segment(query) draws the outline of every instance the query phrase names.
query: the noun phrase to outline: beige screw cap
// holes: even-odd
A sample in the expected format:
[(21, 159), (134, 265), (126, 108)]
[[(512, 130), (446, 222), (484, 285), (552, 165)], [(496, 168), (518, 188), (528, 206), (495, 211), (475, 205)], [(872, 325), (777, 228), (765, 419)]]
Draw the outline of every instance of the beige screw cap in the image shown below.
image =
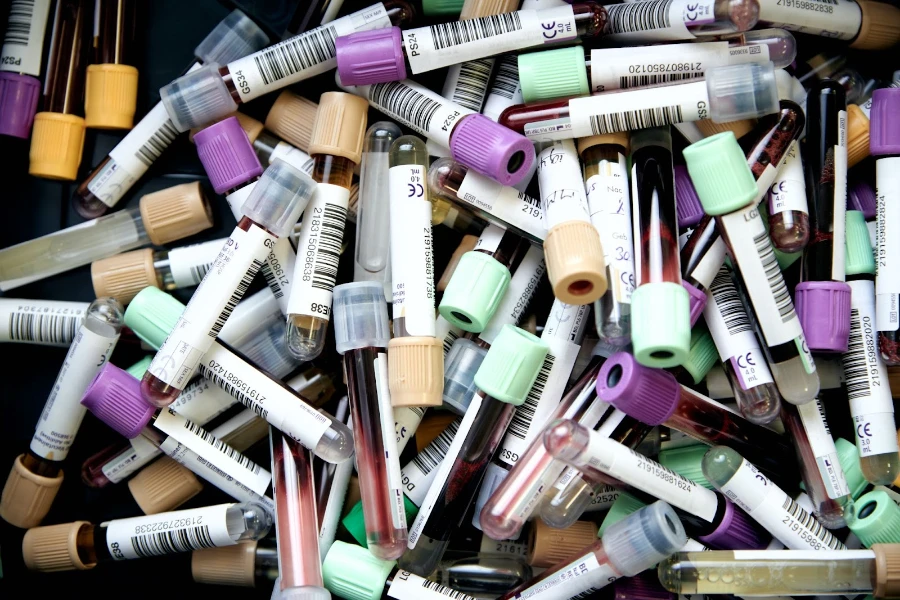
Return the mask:
[(543, 245), (548, 275), (555, 297), (568, 304), (577, 305), (590, 304), (602, 296), (608, 288), (605, 259), (598, 232), (591, 223), (583, 221), (568, 221), (552, 227), (546, 235)]
[(22, 542), (22, 549), (25, 565), (29, 570), (43, 572), (82, 570), (92, 569), (97, 563), (84, 564), (78, 553), (77, 538), (80, 530), (84, 527), (91, 527), (91, 523), (83, 520), (70, 523), (32, 528), (27, 531)]
[(868, 119), (860, 108), (855, 104), (847, 104), (848, 120), (848, 140), (847, 145), (848, 167), (852, 167), (859, 163), (870, 155), (869, 135), (870, 129), (870, 124)]
[(893, 598), (900, 597), (900, 545), (894, 544), (872, 544), (871, 549), (875, 554), (876, 565), (874, 596), (878, 598)]
[(255, 557), (257, 545), (257, 541), (251, 541), (229, 546), (192, 551), (191, 569), (193, 578), (196, 583), (218, 585), (249, 587), (255, 587)]
[(530, 534), (528, 564), (534, 567), (546, 568), (558, 563), (577, 556), (588, 546), (597, 541), (597, 526), (593, 522), (585, 521), (578, 521), (564, 529), (551, 528), (540, 519), (535, 519)]
[(145, 514), (156, 514), (173, 510), (195, 496), (203, 489), (203, 485), (191, 471), (168, 456), (163, 456), (142, 470), (134, 477), (128, 481), (128, 486), (134, 499)]
[(190, 236), (211, 227), (213, 223), (211, 208), (199, 182), (192, 182), (171, 187), (143, 196), (140, 201), (139, 206), (144, 226), (152, 243), (156, 245), (161, 245)]
[(135, 114), (138, 85), (138, 70), (132, 66), (121, 64), (94, 64), (88, 66), (86, 72), (85, 103), (85, 121), (87, 127), (102, 129), (132, 129)]
[(465, 235), (452, 255), (448, 264), (444, 270), (440, 279), (436, 285), (436, 289), (441, 292), (445, 290), (462, 256), (466, 253), (474, 249), (478, 241), (478, 237), (473, 235)]
[(344, 157), (355, 163), (360, 162), (367, 122), (368, 102), (363, 98), (343, 92), (326, 92), (321, 95), (319, 106), (310, 139), (308, 151), (310, 155), (321, 154)]
[(723, 123), (717, 123), (707, 119), (695, 122), (698, 129), (706, 138), (716, 134), (729, 131), (733, 132), (736, 138), (739, 139), (743, 136), (751, 131), (755, 126), (757, 121), (754, 119), (744, 119)]
[[(236, 111), (217, 121), (220, 122), (231, 117), (235, 117), (241, 127), (247, 135), (251, 144), (253, 144), (261, 133), (265, 128), (263, 123), (254, 118), (237, 111)], [(212, 125), (211, 123), (205, 127), (198, 127), (190, 129), (189, 136), (189, 141), (193, 143), (195, 134)]]
[(31, 528), (39, 525), (50, 509), (63, 480), (62, 472), (55, 478), (44, 477), (30, 472), (25, 467), (22, 462), (24, 454), (17, 457), (10, 472), (0, 498), (0, 518), (14, 526), (22, 528)]
[(627, 155), (630, 145), (630, 139), (627, 132), (616, 132), (607, 134), (597, 135), (580, 138), (576, 140), (577, 151), (580, 156), (584, 151), (592, 147), (600, 145), (617, 145), (623, 147)]
[(121, 254), (93, 262), (91, 266), (91, 275), (95, 296), (100, 297), (110, 296), (115, 298), (124, 305), (128, 304), (138, 292), (148, 286), (159, 287), (158, 280), (154, 266), (153, 249), (147, 248)]
[(408, 407), (412, 406), (437, 407), (443, 403), (443, 342), (433, 337), (403, 337), (391, 339), (388, 345), (388, 375), (392, 406), (397, 407)]
[(85, 134), (85, 119), (74, 115), (49, 112), (40, 112), (35, 115), (29, 154), (29, 174), (38, 177), (60, 180), (75, 181), (82, 157)]
[(465, 0), (459, 16), (460, 20), (477, 18), (517, 11), (519, 8), (520, 0)]
[(304, 151), (308, 151), (318, 108), (318, 104), (287, 90), (281, 92), (267, 115), (265, 122), (265, 128), (292, 145)]
[(859, 4), (862, 14), (862, 23), (856, 39), (850, 44), (851, 48), (867, 50), (882, 50), (890, 48), (900, 42), (900, 9), (887, 3), (859, 0)]

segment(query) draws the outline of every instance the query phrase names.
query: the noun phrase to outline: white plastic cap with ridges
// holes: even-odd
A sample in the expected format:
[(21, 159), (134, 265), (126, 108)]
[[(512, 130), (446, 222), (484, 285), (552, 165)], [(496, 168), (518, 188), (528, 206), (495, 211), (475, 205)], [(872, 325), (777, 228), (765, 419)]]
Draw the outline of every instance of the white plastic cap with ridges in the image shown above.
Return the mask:
[(219, 73), (217, 65), (208, 65), (180, 77), (160, 89), (160, 97), (172, 122), (176, 129), (183, 132), (195, 127), (200, 127), (224, 119), (239, 107), (232, 97), (223, 79)]
[(235, 9), (221, 21), (214, 28), (195, 49), (194, 56), (201, 60), (205, 64), (212, 64), (225, 65), (230, 62), (253, 53), (269, 45), (269, 38), (258, 25), (241, 11)]
[(269, 231), (278, 237), (284, 237), (290, 234), (315, 192), (317, 184), (312, 178), (277, 158), (264, 172), (241, 207), (242, 214)]
[(607, 528), (602, 537), (604, 549), (613, 567), (622, 575), (630, 577), (652, 567), (681, 548), (688, 540), (683, 526), (673, 508), (663, 501), (658, 501), (639, 510)]
[(779, 98), (773, 62), (762, 64), (754, 64), (750, 63), (718, 67), (710, 69), (706, 72), (705, 76), (710, 103), (710, 118), (715, 122), (719, 123), (751, 118), (756, 118), (775, 113), (779, 111)]

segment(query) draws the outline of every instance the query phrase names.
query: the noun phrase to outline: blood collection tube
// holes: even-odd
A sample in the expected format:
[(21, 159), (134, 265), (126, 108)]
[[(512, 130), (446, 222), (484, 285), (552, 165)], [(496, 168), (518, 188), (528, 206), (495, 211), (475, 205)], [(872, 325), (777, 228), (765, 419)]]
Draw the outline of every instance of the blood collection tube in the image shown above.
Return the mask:
[(536, 337), (510, 325), (505, 325), (494, 341), (475, 377), (478, 392), (474, 396), (444, 460), (429, 488), (420, 510), (410, 529), (408, 550), (401, 559), (401, 566), (415, 573), (429, 574), (440, 560), (448, 545), (451, 532), (461, 524), (475, 496), (489, 463), (497, 449), (513, 416), (515, 406), (521, 405), (535, 380), (548, 351), (547, 345)]
[(594, 592), (621, 577), (631, 577), (653, 566), (682, 547), (688, 540), (681, 521), (671, 507), (661, 500), (638, 511), (609, 527), (600, 540), (585, 548), (576, 559), (563, 561), (546, 570), (540, 575), (503, 595), (499, 600), (513, 600), (519, 598), (537, 598), (545, 594), (547, 598), (566, 598)]
[(746, 160), (757, 183), (758, 193), (754, 201), (757, 205), (766, 196), (774, 182), (792, 143), (798, 140), (803, 132), (806, 122), (803, 107), (790, 100), (781, 100), (777, 114), (764, 116), (752, 130), (740, 137)]
[(518, 58), (516, 54), (507, 54), (498, 58), (493, 79), (481, 113), (493, 121), (497, 121), (501, 113), (510, 106), (523, 103), (522, 94), (518, 71)]
[(873, 278), (876, 267), (862, 212), (847, 211), (846, 237), (847, 261), (846, 267), (848, 283), (851, 289), (850, 332), (848, 351), (841, 356), (861, 471), (866, 480), (874, 484), (890, 485), (900, 473), (900, 458), (894, 418), (894, 407), (886, 368), (880, 354), (872, 351), (876, 344), (877, 300)]
[[(682, 271), (682, 285), (689, 295), (690, 325), (694, 326), (708, 305), (711, 287), (716, 275), (724, 262), (727, 248), (718, 231), (713, 217), (702, 214), (688, 236), (680, 251), (680, 259)], [(690, 201), (681, 202), (688, 193), (680, 191), (690, 186), (689, 192), (696, 197), (693, 187), (684, 167), (676, 167), (675, 190), (679, 208)], [(683, 170), (683, 174), (679, 176), (679, 170)]]
[(41, 93), (40, 75), (44, 43), (44, 37), (52, 0), (37, 0), (22, 2), (10, 3), (5, 37), (0, 52), (0, 96), (2, 100), (0, 115), (0, 135), (7, 135), (24, 139), (29, 137)]
[(82, 394), (101, 367), (105, 364), (117, 343), (123, 323), (122, 306), (113, 298), (99, 298), (89, 305), (83, 321), (67, 354), (40, 417), (28, 451), (16, 458), (0, 497), (0, 518), (17, 527), (26, 528), (37, 526), (47, 514), (63, 481), (62, 465), (75, 439), (86, 411), (79, 403)]
[(0, 328), (0, 343), (9, 342), (47, 346), (69, 347), (74, 339), (80, 327), (90, 303), (78, 302), (0, 298), (0, 322), (7, 323), (6, 327)]
[[(731, 133), (722, 133), (688, 146), (683, 152), (691, 178), (706, 212), (716, 217), (716, 225), (729, 249), (732, 263), (738, 273), (762, 341), (766, 358), (778, 389), (785, 400), (797, 404), (811, 401), (818, 392), (819, 384), (813, 359), (806, 344), (804, 334), (776, 259), (768, 233), (758, 209), (752, 202), (758, 195), (758, 188), (745, 156)], [(722, 214), (736, 205), (747, 207), (727, 214)]]
[(238, 106), (256, 98), (335, 68), (335, 38), (345, 36), (355, 31), (388, 27), (409, 21), (414, 15), (412, 8), (402, 0), (387, 0), (338, 19), (329, 24), (315, 28), (228, 63), (224, 66), (210, 65), (182, 76), (160, 89), (160, 96), (175, 130), (181, 131), (215, 122), (237, 110)]
[(548, 275), (555, 297), (566, 303), (580, 305), (593, 303), (607, 291), (606, 265), (598, 231), (592, 224), (578, 154), (573, 140), (564, 140), (548, 146), (539, 155), (537, 172), (540, 189), (542, 210), (546, 218), (547, 233), (543, 243), (547, 266)]
[[(72, 198), (72, 204), (78, 214), (85, 218), (95, 218), (102, 215), (117, 204), (146, 172), (173, 141), (178, 133), (174, 128), (162, 103), (158, 102), (90, 173), (78, 187)], [(194, 72), (204, 64), (215, 64), (226, 63), (256, 51), (268, 42), (268, 37), (252, 20), (239, 10), (234, 10), (214, 28), (194, 50), (195, 59), (185, 72)]]
[(192, 235), (212, 226), (212, 211), (198, 181), (171, 187), (143, 196), (137, 208), (120, 211), (85, 224), (74, 226), (0, 250), (0, 290), (6, 291), (129, 250), (150, 244), (161, 245)]
[(138, 71), (133, 65), (136, 59), (136, 45), (137, 25), (143, 4), (136, 0), (96, 0), (94, 9), (93, 58), (86, 71), (85, 96), (85, 121), (87, 127), (103, 129), (132, 129), (136, 107), (138, 84)]
[(232, 546), (199, 549), (192, 552), (191, 563), (191, 574), (194, 582), (201, 584), (226, 585), (236, 587), (263, 587), (278, 578), (278, 555), (276, 546), (263, 541), (244, 541)]
[[(316, 457), (313, 464), (316, 489), (316, 499), (319, 535), (319, 558), (323, 560), (335, 539), (341, 515), (344, 511), (344, 506), (350, 480), (356, 468), (351, 460), (335, 465), (322, 460)], [(336, 419), (349, 426), (350, 408), (349, 399), (346, 395), (337, 401), (333, 408)]]
[(773, 64), (769, 62), (764, 64), (741, 64), (710, 68), (702, 80), (666, 86), (663, 94), (659, 88), (641, 88), (531, 105), (518, 105), (506, 109), (499, 118), (499, 123), (535, 141), (549, 141), (655, 127), (677, 123), (711, 119), (717, 123), (764, 116), (778, 111), (778, 99)]
[(802, 158), (800, 152), (799, 142), (795, 140), (791, 144), (768, 191), (769, 234), (774, 247), (783, 252), (793, 253), (801, 251), (809, 241), (809, 221), (805, 179)]
[(207, 272), (179, 320), (157, 353), (141, 384), (142, 393), (147, 401), (156, 406), (167, 406), (175, 400), (194, 374), (203, 357), (240, 301), (276, 240), (289, 234), (316, 190), (316, 185), (310, 178), (281, 161), (266, 170), (242, 207), (243, 216), (224, 246), (213, 267)]
[(888, 49), (900, 40), (900, 9), (887, 3), (849, 0), (833, 7), (831, 11), (821, 11), (799, 10), (794, 6), (779, 5), (776, 0), (758, 0), (759, 8), (759, 24), (774, 27), (850, 42), (849, 47), (854, 49), (871, 50)]
[(290, 352), (299, 360), (312, 360), (320, 354), (324, 347), (331, 310), (332, 296), (344, 234), (351, 184), (355, 166), (360, 162), (365, 134), (368, 105), (357, 97), (339, 92), (322, 93), (308, 151), (316, 159), (312, 177), (318, 184), (303, 221), (298, 245), (299, 253), (293, 273), (294, 283), (288, 303), (288, 319), (287, 341)]
[[(617, 45), (645, 45), (649, 43), (673, 40), (689, 40), (701, 36), (718, 35), (749, 31), (754, 28), (759, 18), (760, 4), (758, 0), (716, 0), (694, 3), (683, 0), (679, 2), (666, 2), (659, 0), (655, 0), (655, 5), (642, 6), (637, 3), (627, 3), (607, 8), (609, 19), (602, 42)], [(661, 18), (662, 27), (650, 26), (646, 20)]]
[(230, 546), (246, 540), (258, 540), (265, 536), (272, 524), (272, 518), (263, 505), (253, 502), (241, 502), (169, 512), (146, 516), (112, 520), (98, 525), (83, 521), (33, 528), (26, 533), (22, 543), (23, 555), (26, 567), (33, 571), (44, 572), (92, 569), (99, 563), (121, 560), (144, 558), (213, 547)]

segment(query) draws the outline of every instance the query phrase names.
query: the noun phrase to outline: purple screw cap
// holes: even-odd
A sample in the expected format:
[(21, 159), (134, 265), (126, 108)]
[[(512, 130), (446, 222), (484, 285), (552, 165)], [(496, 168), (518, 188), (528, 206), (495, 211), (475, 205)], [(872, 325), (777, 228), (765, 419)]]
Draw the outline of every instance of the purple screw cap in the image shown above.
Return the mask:
[(676, 595), (667, 591), (661, 586), (655, 569), (651, 569), (634, 577), (624, 577), (615, 581), (614, 586), (614, 597), (617, 599), (642, 600), (674, 600)]
[(771, 536), (764, 532), (756, 522), (730, 501), (725, 499), (725, 513), (718, 527), (712, 532), (706, 535), (698, 537), (698, 540), (715, 549), (728, 550), (759, 549), (765, 549), (771, 540)]
[(482, 114), (472, 114), (462, 118), (453, 131), (450, 142), (452, 156), (462, 164), (507, 186), (512, 186), (518, 183), (528, 174), (535, 159), (535, 152), (533, 143), (522, 135), (502, 126)]
[(870, 116), (870, 130), (869, 137), (871, 154), (875, 156), (900, 154), (900, 106), (900, 88), (885, 88), (876, 90), (873, 94)]
[(400, 27), (393, 27), (359, 32), (336, 38), (335, 43), (337, 66), (340, 80), (343, 85), (366, 85), (398, 81), (408, 78), (403, 50), (402, 36)]
[(862, 212), (866, 220), (870, 220), (876, 218), (877, 208), (877, 203), (874, 190), (870, 184), (863, 180), (858, 180), (848, 187), (847, 202), (847, 210), (854, 210)]
[(682, 280), (682, 285), (688, 293), (689, 297), (690, 323), (691, 327), (695, 325), (699, 318), (702, 314), (708, 300), (707, 294), (686, 281)]
[(661, 424), (668, 420), (674, 412), (680, 400), (681, 389), (674, 376), (666, 371), (641, 365), (632, 355), (624, 352), (619, 352), (607, 359), (600, 371), (597, 380), (597, 392), (599, 397), (633, 418), (652, 426)]
[(826, 352), (846, 352), (848, 347), (850, 322), (851, 287), (844, 282), (826, 281), (807, 281), (797, 285), (795, 289), (795, 305), (809, 349), (813, 351)]
[(702, 219), (705, 214), (701, 203), (685, 166), (678, 165), (674, 167), (677, 217), (677, 222), (679, 229), (682, 229), (695, 226)]
[(81, 403), (97, 417), (116, 431), (129, 439), (138, 437), (157, 409), (146, 402), (140, 393), (140, 382), (130, 374), (108, 363), (101, 369), (84, 394)]
[(33, 77), (6, 72), (0, 72), (0, 134), (26, 139), (29, 137), (41, 92), (41, 83)]
[(229, 117), (197, 133), (194, 137), (198, 155), (217, 194), (221, 194), (262, 174), (263, 169), (250, 141), (236, 117)]

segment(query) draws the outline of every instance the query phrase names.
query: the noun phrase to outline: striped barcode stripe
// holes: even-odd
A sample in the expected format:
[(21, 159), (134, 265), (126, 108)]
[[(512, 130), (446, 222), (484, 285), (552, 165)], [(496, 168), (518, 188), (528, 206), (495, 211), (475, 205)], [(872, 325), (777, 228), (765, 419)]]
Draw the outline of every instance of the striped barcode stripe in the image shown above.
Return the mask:
[(253, 262), (230, 297), (228, 302), (216, 320), (208, 335), (214, 338), (218, 335), (227, 320), (251, 284), (253, 279), (263, 264), (261, 260), (254, 259)]
[(451, 330), (447, 332), (447, 333), (443, 341), (443, 353), (445, 357), (449, 352), (455, 342), (459, 337), (459, 336), (455, 331)]
[(254, 59), (261, 77), (266, 85), (312, 67), (335, 57), (335, 45), (336, 31), (333, 25), (315, 29), (284, 41), (259, 54)]
[(701, 72), (693, 72), (689, 73), (680, 73), (662, 74), (621, 76), (619, 86), (622, 89), (626, 89), (680, 81), (698, 78), (702, 78), (705, 74)]
[(484, 103), (488, 84), (495, 60), (489, 58), (466, 62), (461, 64), (455, 88), (452, 93), (451, 100), (457, 104), (476, 112), (480, 112)]
[(830, 436), (831, 434), (823, 404), (817, 397), (814, 401), (820, 418), (824, 426), (825, 432)]
[(834, 550), (843, 550), (847, 547), (832, 534), (819, 522), (810, 514), (788, 496), (786, 496), (782, 508), (804, 528), (825, 545)]
[(216, 547), (206, 525), (188, 528), (130, 537), (131, 544), (136, 554), (144, 558)]
[(710, 285), (710, 291), (721, 316), (724, 320), (730, 336), (746, 331), (751, 331), (751, 325), (737, 289), (727, 268), (721, 268)]
[(777, 261), (769, 235), (767, 231), (763, 231), (758, 235), (754, 237), (754, 244), (763, 264), (769, 287), (774, 297), (776, 305), (783, 322), (788, 322), (795, 317), (794, 306), (784, 281), (782, 273)]
[(228, 382), (218, 375), (211, 372), (205, 364), (201, 363), (198, 368), (199, 371), (202, 376), (212, 381), (247, 408), (253, 410), (256, 415), (267, 421), (268, 411), (241, 391), (240, 389)]
[[(218, 451), (237, 462), (243, 467), (255, 474), (260, 474), (261, 467), (222, 440), (220, 440), (200, 426), (185, 419), (183, 427), (204, 441)], [(174, 413), (170, 408), (170, 412)]]
[(432, 118), (440, 107), (438, 102), (425, 96), (401, 82), (378, 83), (372, 86), (369, 96), (374, 105), (382, 107), (387, 112), (402, 116), (414, 127), (422, 131), (428, 130)]
[(273, 293), (275, 299), (283, 297), (283, 291), (278, 280), (267, 263), (261, 267), (261, 272), (265, 280), (267, 285)]
[(457, 418), (449, 424), (445, 430), (439, 435), (427, 446), (413, 458), (412, 462), (422, 473), (426, 475), (439, 465), (447, 453), (454, 437), (456, 434), (461, 423), (461, 418)]
[(465, 593), (442, 585), (436, 582), (427, 579), (423, 580), (422, 587), (424, 588), (456, 600), (475, 600), (475, 598)]
[(21, 341), (70, 345), (74, 339), (80, 320), (84, 317), (80, 315), (66, 316), (58, 315), (22, 313), (11, 313), (8, 319), (8, 335), (11, 342)]
[(29, 40), (34, 11), (35, 0), (13, 0), (11, 4), (6, 32), (3, 43), (15, 45), (27, 46)]
[(507, 55), (500, 60), (491, 89), (490, 93), (512, 100), (519, 85), (518, 55)]
[(160, 156), (165, 149), (172, 143), (179, 133), (170, 119), (167, 119), (135, 153), (134, 156), (149, 168)]
[(199, 285), (202, 281), (206, 274), (214, 263), (214, 261), (209, 263), (198, 265), (194, 265), (190, 267), (190, 275), (195, 285)]
[(507, 434), (524, 440), (532, 423), (532, 420), (543, 393), (551, 371), (556, 359), (554, 355), (548, 353), (545, 358), (537, 377), (527, 395), (524, 403), (516, 408), (513, 417), (507, 430)]
[(861, 320), (858, 309), (852, 308), (850, 314), (850, 332), (847, 352), (842, 354), (842, 362), (844, 371), (848, 400), (852, 400), (871, 396), (863, 336), (862, 333)]
[(313, 288), (331, 291), (334, 287), (338, 269), (347, 211), (343, 206), (327, 203), (324, 208), (314, 269), (312, 283)]
[(671, 0), (652, 0), (621, 4), (606, 5), (608, 17), (606, 33), (611, 34), (627, 33), (668, 28), (671, 24), (669, 16)]
[[(680, 105), (669, 106), (597, 115), (589, 116), (592, 132), (596, 135), (656, 127), (674, 123), (683, 122), (683, 113)], [(633, 4), (640, 4), (645, 2), (637, 2)]]
[(473, 19), (438, 24), (430, 27), (434, 49), (439, 50), (515, 31), (522, 30), (522, 25), (518, 12), (499, 14)]

